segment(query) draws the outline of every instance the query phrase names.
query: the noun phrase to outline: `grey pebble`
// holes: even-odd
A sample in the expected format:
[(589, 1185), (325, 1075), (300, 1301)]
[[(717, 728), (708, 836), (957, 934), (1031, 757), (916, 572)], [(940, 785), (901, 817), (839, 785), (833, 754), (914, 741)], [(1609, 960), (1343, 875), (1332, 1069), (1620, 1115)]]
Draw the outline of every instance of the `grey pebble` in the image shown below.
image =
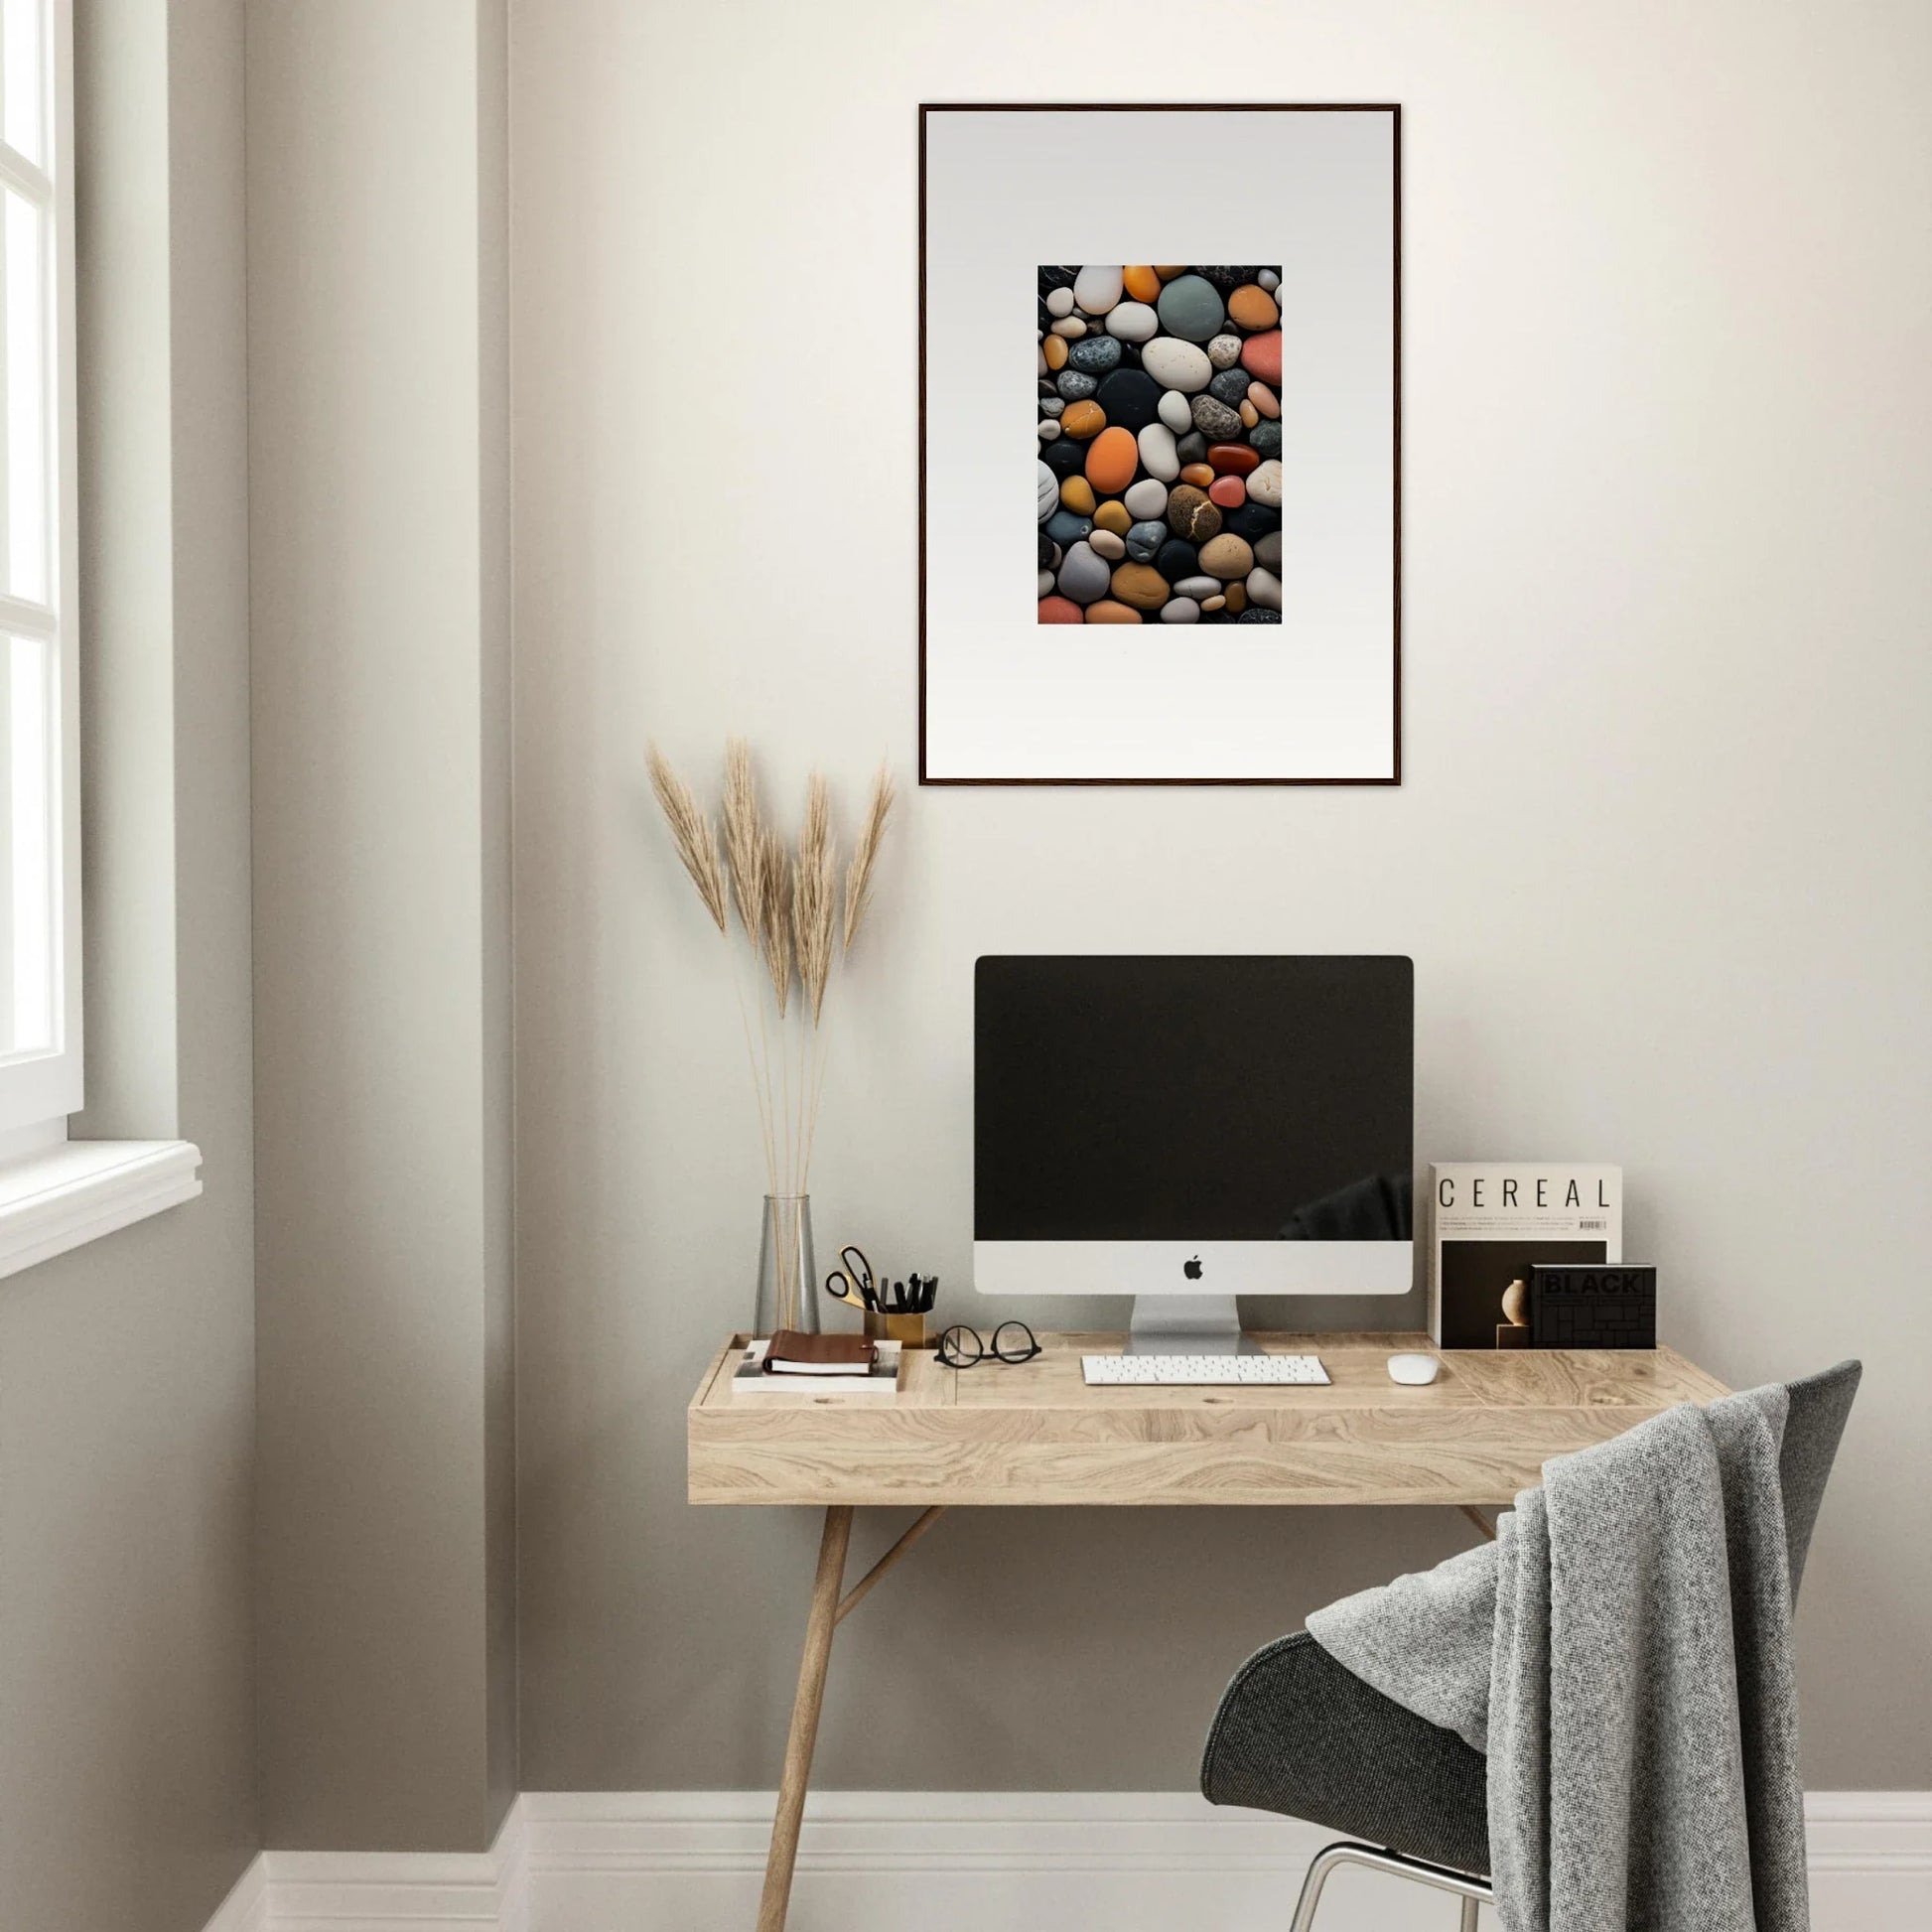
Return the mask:
[(1193, 396), (1191, 403), (1192, 418), (1197, 430), (1211, 441), (1224, 441), (1241, 435), (1244, 427), (1236, 410), (1207, 394)]
[(1039, 412), (1042, 416), (1058, 418), (1066, 407), (1064, 399), (1056, 395), (1039, 399)]
[(1049, 539), (1062, 545), (1074, 545), (1084, 539), (1092, 529), (1092, 520), (1062, 507), (1049, 517), (1044, 526)]
[(1221, 595), (1222, 581), (1209, 575), (1199, 575), (1185, 578), (1175, 583), (1173, 588), (1176, 596), (1197, 600)]
[(1037, 598), (1043, 598), (1051, 594), (1055, 583), (1054, 573), (1047, 569), (1040, 569), (1037, 574)]
[(1210, 396), (1235, 409), (1245, 400), (1252, 379), (1244, 369), (1236, 367), (1218, 373), (1209, 381), (1208, 392)]
[(1278, 528), (1257, 539), (1253, 546), (1256, 564), (1279, 577), (1282, 563), (1282, 533)]
[(1050, 416), (1039, 420), (1036, 429), (1037, 437), (1042, 443), (1053, 441), (1061, 435), (1060, 424)]
[(1150, 563), (1171, 534), (1165, 521), (1148, 520), (1133, 524), (1126, 534), (1125, 542), (1129, 558), (1142, 563)]
[[(1258, 271), (1256, 278), (1257, 285), (1271, 294), (1281, 286), (1281, 276), (1273, 268), (1263, 268)], [(1051, 307), (1050, 296), (1048, 302)]]
[(1282, 448), (1282, 424), (1277, 420), (1263, 419), (1248, 434), (1248, 442), (1264, 459), (1279, 458)]
[(1094, 375), (1073, 367), (1067, 367), (1058, 372), (1056, 386), (1062, 399), (1069, 402), (1091, 397), (1099, 385)]
[(1063, 595), (1078, 604), (1086, 605), (1104, 596), (1110, 584), (1110, 567), (1083, 540), (1071, 546), (1058, 573), (1058, 586)]
[(1109, 372), (1121, 362), (1123, 345), (1115, 338), (1105, 335), (1095, 335), (1074, 343), (1069, 350), (1069, 366), (1096, 376)]
[(1200, 605), (1190, 597), (1180, 596), (1174, 598), (1163, 607), (1160, 614), (1162, 621), (1169, 623), (1195, 623), (1200, 616)]
[(1176, 442), (1176, 455), (1182, 467), (1206, 461), (1207, 439), (1197, 431), (1191, 431)]

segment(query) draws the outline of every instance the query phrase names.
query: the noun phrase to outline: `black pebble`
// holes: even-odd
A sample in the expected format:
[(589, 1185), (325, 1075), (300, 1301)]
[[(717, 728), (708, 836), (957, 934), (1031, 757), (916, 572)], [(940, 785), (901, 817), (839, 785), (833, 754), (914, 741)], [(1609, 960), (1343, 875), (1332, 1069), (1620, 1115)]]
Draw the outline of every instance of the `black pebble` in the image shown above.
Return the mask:
[(1251, 543), (1260, 537), (1280, 528), (1282, 522), (1280, 510), (1250, 500), (1233, 509), (1224, 512), (1222, 529)]
[(1042, 336), (1050, 331), (1050, 326), (1053, 319), (1043, 299), (1037, 299), (1036, 305), (1037, 311), (1037, 327)]
[(1248, 442), (1264, 459), (1280, 457), (1283, 445), (1281, 423), (1277, 420), (1263, 419), (1248, 434)]
[(1239, 615), (1237, 621), (1244, 623), (1280, 623), (1282, 620), (1281, 613), (1271, 609), (1252, 605)]
[(1215, 373), (1208, 386), (1209, 394), (1226, 405), (1236, 408), (1244, 401), (1253, 378), (1243, 369), (1236, 367)]
[(1039, 449), (1039, 458), (1057, 478), (1063, 480), (1083, 471), (1086, 445), (1080, 441), (1063, 435), (1047, 443)]
[(1190, 431), (1177, 440), (1176, 453), (1182, 466), (1204, 462), (1206, 458), (1207, 444), (1205, 437), (1198, 431)]
[(1043, 265), (1038, 268), (1038, 296), (1042, 299), (1055, 288), (1071, 288), (1078, 274), (1078, 265)]
[(1203, 611), (1197, 621), (1201, 624), (1224, 624), (1234, 621), (1234, 615), (1223, 608), (1212, 612)]
[(1195, 546), (1179, 538), (1171, 538), (1161, 546), (1154, 560), (1156, 569), (1171, 584), (1178, 583), (1198, 574), (1198, 554)]
[(1047, 569), (1052, 563), (1055, 546), (1042, 527), (1038, 533), (1038, 567)]
[(1201, 266), (1194, 271), (1225, 296), (1237, 288), (1253, 281), (1257, 270), (1251, 266)]
[(1159, 384), (1142, 370), (1116, 368), (1101, 380), (1093, 399), (1105, 413), (1109, 426), (1121, 426), (1135, 433), (1158, 419), (1158, 407), (1163, 390)]
[(1118, 367), (1124, 369), (1139, 369), (1143, 366), (1142, 359), (1141, 345), (1123, 341), (1121, 345), (1121, 358)]

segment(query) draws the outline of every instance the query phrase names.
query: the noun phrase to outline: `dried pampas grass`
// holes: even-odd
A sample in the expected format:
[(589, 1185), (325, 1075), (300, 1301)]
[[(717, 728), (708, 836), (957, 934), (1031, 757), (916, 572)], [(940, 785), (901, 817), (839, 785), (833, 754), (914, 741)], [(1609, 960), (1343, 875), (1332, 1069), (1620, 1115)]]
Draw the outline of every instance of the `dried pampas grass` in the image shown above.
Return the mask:
[(894, 784), (888, 766), (883, 761), (876, 773), (869, 808), (846, 873), (843, 947), (849, 953), (870, 904), (873, 872), (895, 798)]
[(648, 746), (647, 760), (651, 785), (672, 833), (674, 845), (709, 913), (722, 935), (728, 929), (725, 885), (714, 829), (688, 784), (678, 775), (654, 745)]
[[(735, 737), (726, 744), (721, 836), (693, 792), (652, 744), (648, 750), (649, 778), (677, 852), (714, 924), (727, 938), (732, 905), (762, 975), (752, 987), (759, 1008), (756, 1043), (746, 1014), (746, 1039), (758, 1088), (770, 1190), (775, 1194), (804, 1191), (823, 1081), (825, 1020), (834, 969), (850, 950), (870, 906), (875, 871), (895, 797), (893, 779), (883, 762), (876, 774), (864, 819), (844, 871), (843, 918), (839, 909), (839, 855), (827, 780), (815, 770), (808, 780), (795, 858), (763, 813), (748, 743)], [(771, 1014), (776, 1020), (776, 1068), (773, 1064)], [(796, 1029), (787, 1024), (794, 1007), (800, 1016)]]

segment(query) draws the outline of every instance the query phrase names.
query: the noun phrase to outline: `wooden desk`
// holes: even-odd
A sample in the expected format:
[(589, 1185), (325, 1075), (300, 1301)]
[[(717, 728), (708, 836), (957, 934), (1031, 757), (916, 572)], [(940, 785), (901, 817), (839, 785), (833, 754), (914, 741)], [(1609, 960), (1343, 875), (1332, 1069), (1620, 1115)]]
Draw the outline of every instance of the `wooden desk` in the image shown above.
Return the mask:
[[(1415, 1389), (1390, 1382), (1385, 1363), (1392, 1351), (1434, 1352), (1422, 1334), (1260, 1335), (1266, 1350), (1317, 1354), (1331, 1377), (1330, 1386), (1087, 1388), (1079, 1355), (1119, 1350), (1120, 1334), (1047, 1333), (1036, 1361), (950, 1371), (927, 1351), (910, 1351), (897, 1399), (812, 1395), (733, 1399), (728, 1381), (747, 1337), (735, 1335), (712, 1360), (687, 1411), (688, 1492), (692, 1504), (822, 1506), (825, 1519), (758, 1929), (782, 1932), (833, 1629), (949, 1506), (1254, 1506), (1437, 1504), (1458, 1508), (1488, 1536), (1494, 1532), (1479, 1507), (1505, 1505), (1540, 1480), (1544, 1459), (1602, 1442), (1682, 1401), (1708, 1402), (1725, 1386), (1671, 1350), (1449, 1352), (1436, 1383)], [(854, 1507), (911, 1506), (923, 1512), (860, 1583), (844, 1591), (843, 1577)]]

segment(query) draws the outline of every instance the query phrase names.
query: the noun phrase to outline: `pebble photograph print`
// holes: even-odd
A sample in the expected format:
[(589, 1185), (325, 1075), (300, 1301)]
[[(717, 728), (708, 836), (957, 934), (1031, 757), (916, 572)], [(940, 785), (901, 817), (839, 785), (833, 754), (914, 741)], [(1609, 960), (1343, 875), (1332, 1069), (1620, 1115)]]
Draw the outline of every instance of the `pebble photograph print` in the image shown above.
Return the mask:
[(1279, 265), (1062, 265), (1037, 268), (1037, 621), (1042, 624), (1279, 624), (1282, 621), (1282, 273)]

